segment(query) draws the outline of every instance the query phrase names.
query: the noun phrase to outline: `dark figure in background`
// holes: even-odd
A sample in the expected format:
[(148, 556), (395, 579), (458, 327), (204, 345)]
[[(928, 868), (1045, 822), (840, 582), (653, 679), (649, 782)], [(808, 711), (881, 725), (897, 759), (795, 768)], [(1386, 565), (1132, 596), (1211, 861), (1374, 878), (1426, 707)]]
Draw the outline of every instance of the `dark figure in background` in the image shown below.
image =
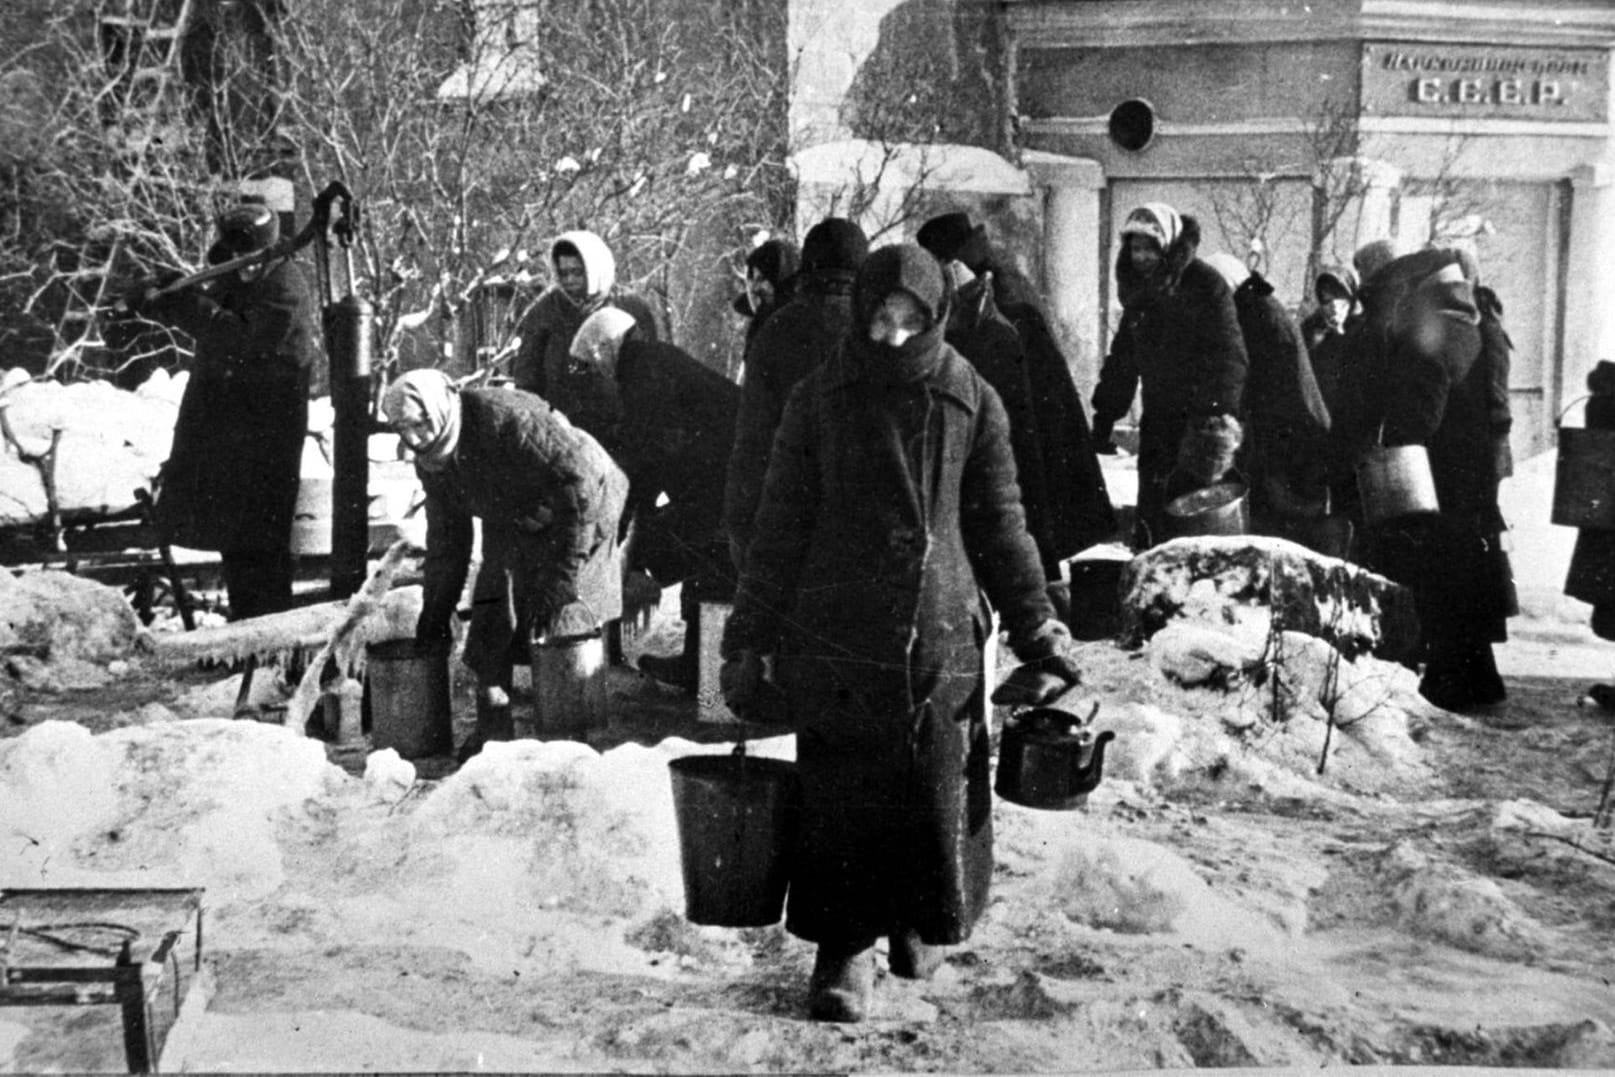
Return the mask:
[(787, 303), (794, 294), (800, 265), (800, 252), (794, 243), (783, 239), (770, 239), (757, 246), (747, 255), (745, 289), (733, 302), (733, 310), (747, 318), (746, 341), (748, 351), (757, 333), (770, 315)]
[(809, 993), (815, 1019), (856, 1022), (866, 1016), (874, 983), (873, 946), (886, 935), (894, 976), (928, 977), (942, 956), (932, 947), (965, 941), (986, 904), (993, 861), (984, 650), (996, 608), (1016, 656), (1043, 667), (1063, 689), (1078, 678), (1069, 636), (1049, 603), (1035, 545), (1025, 530), (1005, 415), (996, 393), (943, 341), (949, 286), (936, 259), (916, 245), (904, 244), (874, 251), (859, 273), (853, 299), (856, 323), (843, 348), (796, 386), (783, 418), (735, 607), (725, 629), (722, 685), (727, 703), (742, 718), (753, 712), (762, 682), (763, 656), (772, 655), (797, 736), (803, 807), (787, 907), (787, 930), (819, 945)]
[(589, 315), (604, 307), (616, 307), (632, 314), (644, 339), (655, 340), (659, 335), (656, 317), (650, 306), (641, 298), (616, 286), (616, 261), (603, 239), (593, 233), (579, 230), (561, 234), (550, 247), (555, 283), (544, 291), (520, 320), (516, 333), (522, 340), (513, 365), (515, 387), (537, 394), (612, 452), (621, 419), (614, 396), (600, 393), (598, 384), (575, 378), (569, 373), (569, 349), (578, 328)]
[(629, 478), (628, 510), (636, 523), (628, 567), (646, 570), (661, 586), (682, 582), (681, 611), (685, 624), (684, 647), (679, 657), (642, 656), (639, 668), (657, 679), (693, 692), (697, 686), (700, 602), (732, 600), (736, 580), (722, 526), (723, 478), (739, 407), (740, 387), (672, 344), (641, 339), (634, 319), (621, 310), (603, 309), (588, 318), (575, 336), (571, 352), (585, 375), (609, 380), (620, 397), (624, 422), (616, 460)]
[(1476, 307), (1480, 317), (1481, 357), (1488, 388), (1488, 424), (1492, 442), (1496, 473), (1500, 479), (1511, 477), (1514, 471), (1510, 437), (1513, 423), (1509, 386), (1513, 343), (1502, 322), (1503, 304), (1495, 291), (1481, 283), (1478, 262), (1470, 252), (1459, 248), (1458, 254), (1463, 272), (1473, 287)]
[(1123, 225), (1115, 275), (1124, 311), (1093, 396), (1095, 440), (1108, 441), (1114, 424), (1130, 409), (1135, 394), (1142, 388), (1138, 468), (1138, 514), (1134, 540), (1140, 548), (1160, 541), (1166, 536), (1166, 505), (1172, 497), (1219, 481), (1233, 465), (1243, 432), (1240, 421), (1248, 364), (1231, 288), (1219, 273), (1197, 257), (1200, 238), (1198, 222), (1163, 203), (1151, 203), (1131, 211)]
[[(1592, 605), (1591, 628), (1598, 638), (1615, 641), (1615, 531), (1583, 528), (1578, 533), (1564, 588), (1564, 594)], [(1591, 396), (1585, 406), (1585, 426), (1588, 430), (1615, 431), (1615, 362), (1601, 360), (1587, 376), (1587, 386)], [(1601, 708), (1615, 711), (1615, 684), (1598, 684), (1591, 687), (1589, 695)]]
[[(299, 267), (281, 258), (216, 279), (211, 285), (157, 297), (152, 287), (129, 303), (136, 314), (183, 329), (196, 341), (191, 374), (177, 417), (171, 454), (162, 471), (156, 510), (156, 527), (166, 543), (220, 552), (232, 620), (285, 610), (291, 605), (293, 572), (291, 536), (308, 415), (309, 382), (319, 350), (311, 290)], [(273, 246), (279, 235), (277, 215), (262, 204), (249, 204), (227, 210), (217, 221), (219, 239), (207, 254), (212, 265)]]
[(953, 212), (930, 219), (919, 231), (915, 240), (943, 262), (959, 260), (980, 280), (989, 281), (995, 307), (1019, 334), (1043, 469), (1048, 537), (1039, 544), (1050, 577), (1059, 578), (1058, 562), (1095, 543), (1111, 539), (1116, 528), (1116, 519), (1084, 411), (1071, 371), (1049, 324), (1037, 288), (990, 239), (984, 226), (972, 223), (967, 213)]
[(1430, 701), (1453, 712), (1502, 701), (1507, 693), (1495, 665), (1492, 644), (1506, 639), (1506, 618), (1517, 612), (1510, 564), (1500, 542), (1504, 525), (1498, 505), (1498, 477), (1490, 421), (1490, 375), (1481, 361), (1480, 317), (1455, 251), (1429, 248), (1394, 260), (1364, 281), (1361, 372), (1367, 376), (1361, 412), (1349, 420), (1359, 445), (1423, 445), (1428, 454), (1440, 511), (1387, 520), (1365, 532), (1365, 552), (1370, 566), (1412, 589), (1421, 624), (1425, 665), (1419, 691)]
[[(1361, 343), (1357, 335), (1362, 319), (1358, 296), (1359, 287), (1357, 271), (1345, 266), (1331, 265), (1321, 268), (1313, 287), (1318, 307), (1301, 322), (1314, 377), (1333, 428), (1351, 408), (1347, 401), (1348, 369), (1357, 359), (1355, 348)], [(1354, 471), (1355, 455), (1341, 451), (1342, 441), (1331, 431), (1320, 444), (1302, 450), (1309, 459), (1323, 460), (1328, 497), (1328, 514), (1310, 527), (1321, 541), (1308, 544), (1322, 552), (1346, 559), (1357, 559), (1357, 537), (1361, 530), (1362, 509)]]
[(961, 261), (948, 261), (944, 266), (955, 286), (955, 298), (945, 332), (945, 339), (998, 394), (1006, 412), (1023, 508), (1027, 519), (1027, 528), (1038, 547), (1047, 577), (1060, 579), (1060, 555), (1053, 531), (1042, 450), (1021, 338), (1011, 323), (999, 313), (994, 302), (991, 277), (977, 279)]
[(1327, 447), (1330, 418), (1310, 362), (1299, 326), (1275, 294), (1271, 283), (1239, 259), (1221, 251), (1205, 258), (1233, 288), (1234, 304), (1249, 363), (1244, 402), (1246, 435), (1239, 459), (1250, 483), (1253, 531), (1287, 538), (1336, 556), (1344, 555), (1344, 549), (1324, 549), (1328, 535), (1321, 525), (1329, 511)]
[(510, 740), (514, 732), (509, 702), (513, 665), (529, 660), (531, 644), (537, 639), (588, 635), (621, 615), (622, 575), (618, 552), (619, 526), (627, 494), (627, 479), (597, 442), (537, 396), (509, 389), (459, 389), (439, 370), (408, 371), (388, 387), (383, 402), (384, 417), (412, 452), (426, 499), (427, 540), (423, 603), (416, 638), (426, 644), (452, 640), (452, 622), (469, 570), (475, 517), (482, 521), (482, 560), (472, 591), (472, 617), (462, 661), (477, 676), (477, 728), (459, 752), (462, 763), (490, 740)]
[(838, 349), (851, 323), (851, 294), (853, 278), (868, 252), (868, 240), (856, 223), (840, 218), (828, 218), (813, 226), (804, 238), (797, 294), (767, 320), (750, 345), (733, 443), (726, 470), (723, 515), (733, 565), (739, 571), (749, 542), (776, 430), (793, 386)]

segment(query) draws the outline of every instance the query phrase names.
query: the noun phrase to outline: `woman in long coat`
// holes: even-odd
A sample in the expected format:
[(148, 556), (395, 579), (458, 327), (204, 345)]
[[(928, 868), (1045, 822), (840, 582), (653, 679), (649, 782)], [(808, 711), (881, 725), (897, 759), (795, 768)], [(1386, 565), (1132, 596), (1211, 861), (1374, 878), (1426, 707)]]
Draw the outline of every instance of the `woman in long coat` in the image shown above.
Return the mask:
[(995, 393), (942, 339), (950, 294), (939, 263), (921, 247), (905, 244), (874, 251), (858, 274), (853, 293), (854, 325), (843, 349), (801, 381), (790, 398), (772, 455), (757, 525), (723, 643), (725, 699), (743, 718), (755, 704), (763, 655), (772, 655), (795, 728), (804, 805), (787, 912), (787, 930), (818, 945), (809, 1009), (819, 1020), (860, 1020), (868, 1010), (876, 938), (890, 937), (893, 974), (926, 976), (939, 957), (927, 948), (966, 940), (986, 901), (992, 864), (984, 653), (996, 608), (1019, 658), (1041, 664), (1067, 684), (1077, 680), (1068, 634), (1049, 604), (1037, 551), (1025, 528), (1004, 410)]
[(513, 732), (508, 700), (514, 663), (526, 655), (533, 638), (586, 636), (601, 631), (606, 622), (621, 616), (620, 518), (627, 498), (628, 481), (601, 446), (541, 399), (516, 390), (460, 390), (440, 371), (407, 371), (388, 388), (382, 407), (387, 420), (413, 452), (426, 499), (427, 549), (422, 609), (416, 635), (424, 644), (451, 639), (451, 623), (467, 577), (473, 542), (473, 517), (482, 521), (482, 560), (472, 593), (473, 615), (461, 660), (478, 676), (477, 729), (461, 750), (462, 762), (489, 740), (509, 740)]
[(1231, 289), (1220, 274), (1197, 257), (1201, 233), (1197, 221), (1162, 203), (1149, 203), (1131, 212), (1123, 225), (1115, 275), (1124, 313), (1093, 394), (1095, 440), (1108, 441), (1114, 424), (1128, 411), (1141, 385), (1136, 540), (1139, 545), (1153, 544), (1165, 537), (1166, 505), (1172, 496), (1217, 481), (1232, 465), (1239, 438), (1248, 362)]
[(576, 378), (569, 369), (569, 349), (578, 329), (591, 314), (610, 305), (632, 314), (644, 339), (657, 340), (659, 333), (655, 313), (644, 299), (617, 286), (615, 257), (602, 238), (586, 230), (562, 233), (551, 246), (550, 259), (556, 283), (543, 292), (521, 319), (516, 332), (521, 342), (513, 363), (513, 380), (518, 388), (537, 394), (568, 417), (572, 424), (600, 441), (610, 451), (614, 451), (621, 417), (618, 401), (586, 379)]
[[(281, 260), (217, 279), (209, 289), (183, 291), (131, 304), (144, 316), (179, 327), (195, 339), (195, 358), (176, 422), (171, 454), (163, 467), (156, 523), (165, 540), (178, 545), (220, 552), (232, 620), (284, 610), (292, 600), (291, 536), (308, 415), (309, 380), (319, 349), (311, 291), (297, 265)], [(278, 237), (277, 217), (264, 205), (245, 205), (228, 210), (218, 219), (219, 241), (208, 254), (214, 264), (270, 247)]]

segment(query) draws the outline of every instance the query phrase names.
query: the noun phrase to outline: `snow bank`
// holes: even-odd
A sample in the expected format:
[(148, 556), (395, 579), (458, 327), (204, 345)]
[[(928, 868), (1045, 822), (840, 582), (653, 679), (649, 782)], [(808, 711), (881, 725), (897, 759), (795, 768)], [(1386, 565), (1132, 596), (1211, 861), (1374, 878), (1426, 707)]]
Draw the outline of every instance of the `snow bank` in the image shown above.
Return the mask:
[(103, 663), (127, 655), (142, 637), (137, 617), (124, 596), (114, 588), (66, 572), (46, 570), (15, 575), (0, 570), (0, 656), (26, 656), (48, 663)]
[(346, 775), (326, 762), (322, 743), (254, 722), (200, 720), (120, 729), (95, 737), (71, 723), (45, 722), (12, 740), (0, 741), (0, 839), (23, 854), (3, 859), (5, 886), (102, 885), (205, 885), (212, 900), (246, 900), (270, 894), (285, 878), (277, 835), (288, 814), (341, 784)]

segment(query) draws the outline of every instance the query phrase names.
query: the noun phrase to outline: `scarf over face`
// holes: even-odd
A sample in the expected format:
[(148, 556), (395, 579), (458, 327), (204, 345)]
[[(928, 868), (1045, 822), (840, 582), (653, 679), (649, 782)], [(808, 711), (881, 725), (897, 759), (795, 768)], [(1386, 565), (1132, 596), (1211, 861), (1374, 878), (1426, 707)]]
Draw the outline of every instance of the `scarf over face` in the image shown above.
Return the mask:
[[(871, 381), (893, 384), (912, 382), (934, 371), (940, 363), (942, 343), (952, 297), (952, 285), (936, 258), (917, 244), (905, 243), (879, 249), (870, 255), (856, 275), (853, 290), (854, 323), (849, 335), (849, 354), (860, 365), (862, 376)], [(896, 347), (870, 339), (869, 333), (875, 314), (890, 295), (901, 291), (913, 297), (926, 315), (926, 327)]]
[(404, 373), (389, 386), (383, 398), (382, 409), (389, 423), (415, 421), (424, 424), (427, 436), (415, 450), (417, 466), (426, 471), (440, 471), (449, 461), (459, 441), (462, 409), (458, 389), (446, 375), (436, 369), (419, 369)]

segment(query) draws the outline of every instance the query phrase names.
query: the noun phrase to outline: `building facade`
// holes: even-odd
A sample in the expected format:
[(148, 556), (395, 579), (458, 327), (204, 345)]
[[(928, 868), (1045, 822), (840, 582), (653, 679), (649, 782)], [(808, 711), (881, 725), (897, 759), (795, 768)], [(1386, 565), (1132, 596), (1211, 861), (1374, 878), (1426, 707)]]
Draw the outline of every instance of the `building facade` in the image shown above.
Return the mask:
[[(1207, 250), (1227, 250), (1259, 266), (1290, 305), (1305, 310), (1318, 263), (1344, 261), (1367, 240), (1392, 239), (1409, 250), (1433, 242), (1466, 246), (1478, 257), (1483, 281), (1500, 294), (1515, 349), (1512, 383), (1516, 453), (1529, 454), (1551, 444), (1558, 413), (1580, 395), (1584, 374), (1600, 358), (1615, 358), (1615, 156), (1610, 137), (1615, 6), (1604, 0), (1505, 2), (1501, 0), (1239, 0), (1006, 0), (998, 4), (905, 0), (877, 18), (861, 15), (864, 39), (879, 37), (873, 27), (929, 18), (934, 32), (906, 39), (994, 65), (982, 85), (1002, 88), (958, 107), (1003, 110), (1005, 144), (977, 146), (1002, 154), (1022, 173), (1042, 242), (1022, 259), (1040, 275), (1083, 385), (1092, 385), (1118, 310), (1111, 275), (1120, 220), (1138, 203), (1163, 200), (1201, 221)], [(793, 47), (810, 70), (791, 117), (799, 141), (826, 126), (836, 79), (832, 68), (813, 68), (814, 38)], [(793, 0), (793, 31), (822, 24), (827, 0)], [(844, 60), (850, 41), (827, 44), (821, 30), (817, 51)], [(997, 29), (965, 35), (988, 6)], [(990, 117), (974, 121), (974, 131), (998, 131)]]

